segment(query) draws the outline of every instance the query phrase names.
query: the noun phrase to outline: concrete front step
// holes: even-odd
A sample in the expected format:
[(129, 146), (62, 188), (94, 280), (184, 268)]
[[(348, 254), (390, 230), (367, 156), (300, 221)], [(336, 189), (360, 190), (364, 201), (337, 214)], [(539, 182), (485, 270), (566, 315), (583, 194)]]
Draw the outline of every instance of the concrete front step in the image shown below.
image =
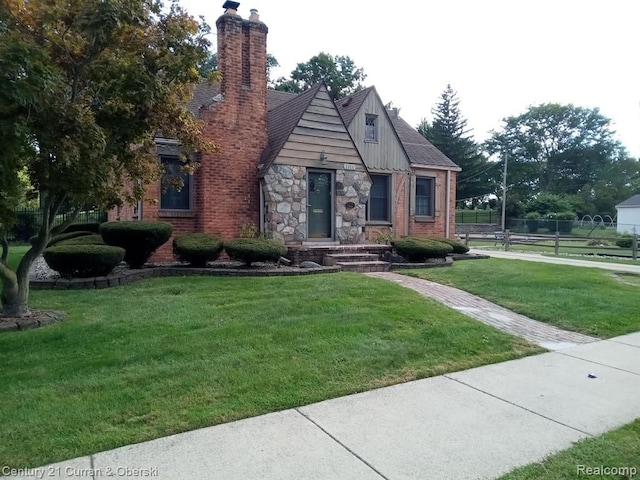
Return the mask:
[(380, 255), (373, 253), (326, 253), (323, 258), (323, 264), (326, 266), (331, 266), (335, 265), (339, 262), (347, 263), (356, 262), (376, 261), (379, 260)]
[(358, 261), (356, 262), (336, 262), (335, 265), (341, 267), (342, 271), (358, 272), (362, 273), (375, 272), (388, 272), (390, 269), (390, 265), (388, 262), (378, 261)]

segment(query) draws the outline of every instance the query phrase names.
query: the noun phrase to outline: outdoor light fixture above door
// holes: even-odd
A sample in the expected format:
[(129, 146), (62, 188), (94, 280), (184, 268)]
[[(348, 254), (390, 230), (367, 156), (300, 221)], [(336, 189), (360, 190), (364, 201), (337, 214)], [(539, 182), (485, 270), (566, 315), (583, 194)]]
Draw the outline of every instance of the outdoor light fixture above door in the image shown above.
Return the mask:
[(325, 152), (325, 150), (323, 150), (320, 155), (320, 158), (322, 165), (326, 165), (328, 160), (328, 158)]

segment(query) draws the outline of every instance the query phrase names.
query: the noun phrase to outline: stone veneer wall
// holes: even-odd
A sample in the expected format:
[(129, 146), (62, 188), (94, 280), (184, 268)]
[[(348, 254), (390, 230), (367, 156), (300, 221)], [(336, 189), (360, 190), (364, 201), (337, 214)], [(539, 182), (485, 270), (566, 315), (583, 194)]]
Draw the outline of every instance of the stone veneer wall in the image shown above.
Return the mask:
[[(342, 244), (351, 244), (364, 243), (365, 239), (363, 230), (366, 223), (366, 207), (370, 192), (371, 182), (367, 173), (358, 171), (336, 170), (335, 188), (336, 198), (336, 217), (335, 221), (336, 233), (336, 239)], [(349, 208), (345, 206), (349, 203), (355, 203), (355, 208)]]
[(271, 233), (273, 238), (288, 243), (301, 242), (306, 239), (306, 222), (307, 192), (306, 171), (305, 167), (283, 165), (272, 165), (264, 176), (264, 181), (262, 186), (264, 194), (266, 214), (265, 230)]
[[(274, 238), (289, 243), (300, 243), (307, 240), (307, 188), (306, 167), (283, 165), (272, 165), (264, 176), (263, 189), (265, 202), (266, 216), (265, 230), (271, 233)], [(366, 172), (336, 170), (335, 175), (335, 239), (342, 244), (362, 243), (364, 239), (363, 229), (366, 217), (366, 204), (368, 200), (371, 183)], [(346, 208), (349, 202), (354, 204), (354, 208)]]

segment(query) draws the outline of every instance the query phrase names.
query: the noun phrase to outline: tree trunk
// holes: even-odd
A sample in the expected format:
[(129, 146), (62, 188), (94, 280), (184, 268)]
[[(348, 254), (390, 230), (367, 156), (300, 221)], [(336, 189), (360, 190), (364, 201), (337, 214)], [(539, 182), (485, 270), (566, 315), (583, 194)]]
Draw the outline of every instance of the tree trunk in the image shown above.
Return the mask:
[(31, 314), (28, 308), (29, 286), (29, 272), (32, 264), (44, 248), (40, 248), (33, 247), (24, 255), (15, 273), (4, 264), (0, 262), (0, 277), (2, 280), (2, 316), (11, 316), (16, 317), (25, 316)]

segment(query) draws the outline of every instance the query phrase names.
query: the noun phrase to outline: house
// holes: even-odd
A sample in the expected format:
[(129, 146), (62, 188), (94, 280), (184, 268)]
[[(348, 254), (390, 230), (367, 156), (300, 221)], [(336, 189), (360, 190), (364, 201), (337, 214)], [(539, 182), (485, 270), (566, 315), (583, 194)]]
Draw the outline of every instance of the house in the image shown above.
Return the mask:
[(617, 233), (624, 233), (633, 234), (640, 233), (640, 194), (636, 194), (616, 206), (617, 212)]
[[(227, 239), (237, 236), (239, 231), (253, 226), (291, 246), (314, 244), (322, 245), (363, 244), (387, 236), (417, 235), (450, 236), (454, 235), (456, 174), (460, 169), (400, 117), (397, 110), (387, 110), (373, 86), (334, 102), (322, 82), (299, 95), (267, 89), (266, 66), (266, 39), (268, 30), (254, 9), (247, 20), (237, 14), (238, 3), (228, 1), (224, 4), (225, 12), (217, 19), (218, 65), (223, 77), (219, 85), (199, 84), (189, 105), (190, 111), (205, 123), (204, 135), (221, 147), (219, 153), (203, 154), (199, 157), (200, 168), (191, 176), (183, 174), (184, 186), (181, 190), (160, 188), (160, 183), (148, 186), (148, 194), (158, 202), (136, 206), (135, 217), (139, 219), (170, 221), (175, 233), (194, 232), (216, 233)], [(178, 145), (170, 139), (157, 138), (157, 152), (167, 170), (179, 174)], [(124, 219), (134, 212), (121, 210), (118, 217)], [(159, 256), (170, 256), (170, 247), (166, 246)]]

